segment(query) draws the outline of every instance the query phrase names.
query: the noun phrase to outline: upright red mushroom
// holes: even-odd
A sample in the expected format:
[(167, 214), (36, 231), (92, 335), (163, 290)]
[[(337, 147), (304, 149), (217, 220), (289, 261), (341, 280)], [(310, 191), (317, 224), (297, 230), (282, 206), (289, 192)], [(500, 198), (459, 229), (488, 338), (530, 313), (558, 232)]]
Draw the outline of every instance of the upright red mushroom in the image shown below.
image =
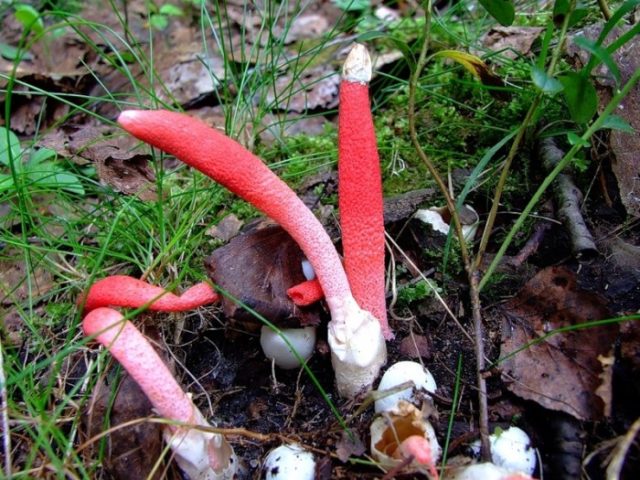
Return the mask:
[(173, 451), (177, 464), (193, 479), (229, 480), (234, 478), (237, 467), (237, 460), (232, 447), (221, 434), (203, 431), (192, 427), (197, 426), (211, 427), (202, 414), (180, 387), (164, 363), (143, 335), (117, 311), (109, 308), (95, 308), (83, 319), (83, 330), (86, 335), (95, 337), (122, 365), (141, 388), (160, 415), (166, 418), (186, 425), (167, 425), (164, 430), (165, 439)]
[(360, 306), (371, 313), (379, 320), (385, 338), (392, 339), (393, 335), (388, 325), (385, 299), (385, 249), (381, 171), (376, 139), (369, 98), (369, 84), (372, 73), (371, 59), (365, 45), (355, 44), (344, 63), (340, 88), (338, 147), (339, 210), (345, 268), (354, 297)]
[(136, 137), (173, 155), (217, 181), (230, 190), (251, 203), (282, 226), (299, 245), (312, 265), (322, 286), (332, 319), (329, 325), (329, 341), (338, 390), (342, 395), (351, 397), (371, 387), (386, 359), (386, 347), (379, 322), (371, 313), (360, 308), (353, 297), (347, 278), (337, 253), (329, 237), (318, 220), (290, 188), (281, 180), (259, 159), (234, 141), (196, 119), (181, 114), (165, 111), (124, 111), (118, 120), (122, 127)]

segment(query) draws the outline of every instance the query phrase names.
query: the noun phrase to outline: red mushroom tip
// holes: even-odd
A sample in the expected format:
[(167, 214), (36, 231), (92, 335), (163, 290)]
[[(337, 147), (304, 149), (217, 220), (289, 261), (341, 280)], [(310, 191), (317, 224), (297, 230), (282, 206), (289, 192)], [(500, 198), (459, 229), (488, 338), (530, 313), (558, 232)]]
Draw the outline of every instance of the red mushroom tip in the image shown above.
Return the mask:
[(311, 305), (319, 301), (324, 297), (324, 293), (320, 284), (316, 279), (312, 280), (309, 280), (293, 286), (287, 290), (287, 293), (295, 305), (302, 307)]

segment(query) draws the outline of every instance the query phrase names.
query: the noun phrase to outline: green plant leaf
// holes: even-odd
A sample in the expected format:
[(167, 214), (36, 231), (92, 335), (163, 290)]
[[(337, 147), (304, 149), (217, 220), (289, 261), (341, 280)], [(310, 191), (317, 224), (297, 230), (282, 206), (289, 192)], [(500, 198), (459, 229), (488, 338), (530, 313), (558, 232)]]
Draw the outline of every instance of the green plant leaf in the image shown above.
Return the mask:
[(559, 77), (559, 79), (563, 86), (563, 94), (567, 103), (572, 119), (578, 123), (585, 123), (589, 122), (596, 112), (598, 102), (596, 89), (585, 74), (573, 72), (569, 72)]
[[(615, 79), (616, 83), (620, 83), (620, 72), (617, 65), (608, 51), (600, 44), (583, 36), (578, 36), (574, 39), (574, 43), (579, 47), (585, 50), (594, 56), (601, 62), (605, 64)], [(589, 65), (593, 68), (598, 64), (596, 63), (589, 62)]]
[(607, 21), (598, 38), (596, 42), (597, 44), (601, 45), (609, 33), (624, 16), (638, 5), (640, 5), (640, 0), (628, 0), (619, 7), (614, 13), (611, 18)]
[(583, 147), (587, 147), (590, 145), (588, 141), (585, 140), (574, 132), (572, 131), (571, 131), (567, 133), (567, 137), (568, 141), (571, 145), (579, 145)]
[(179, 7), (175, 5), (171, 4), (165, 4), (163, 5), (162, 5), (159, 11), (160, 14), (170, 16), (183, 16), (184, 14), (183, 10)]
[(33, 55), (29, 52), (22, 50), (3, 42), (0, 42), (0, 56), (6, 59), (11, 61), (19, 59), (22, 60), (33, 60)]
[(564, 88), (561, 82), (554, 78), (550, 76), (542, 69), (536, 66), (532, 66), (531, 73), (531, 77), (535, 85), (542, 91), (552, 96), (560, 92)]
[(10, 166), (10, 153), (15, 165), (19, 165), (22, 151), (18, 137), (11, 131), (4, 127), (0, 127), (0, 163), (6, 166)]
[(159, 30), (165, 30), (168, 26), (168, 18), (166, 15), (156, 14), (152, 14), (149, 18), (149, 23), (152, 28)]
[(617, 115), (608, 115), (604, 120), (601, 125), (600, 129), (607, 129), (618, 130), (623, 132), (632, 134), (636, 133), (635, 129), (624, 119)]
[(511, 0), (479, 0), (479, 2), (487, 11), (487, 12), (503, 26), (510, 26), (513, 22), (515, 18), (515, 11), (514, 6)]
[(566, 16), (570, 11), (570, 4), (569, 0), (555, 0), (552, 15), (553, 21), (557, 27), (563, 23)]
[(362, 11), (367, 9), (371, 7), (371, 0), (332, 0), (333, 3), (340, 9), (344, 11)]
[(44, 161), (35, 168), (28, 171), (28, 178), (35, 184), (43, 188), (48, 188), (54, 190), (63, 190), (81, 195), (85, 193), (81, 182), (77, 176), (64, 170), (59, 166), (52, 162), (48, 161)]
[(29, 158), (28, 164), (34, 166), (39, 164), (49, 159), (57, 157), (57, 153), (54, 150), (46, 148), (41, 148), (32, 152)]
[(571, 12), (570, 17), (568, 24), (569, 29), (577, 24), (587, 16), (589, 12), (589, 10), (585, 8), (577, 8)]
[(13, 179), (12, 175), (0, 173), (0, 193), (4, 192), (12, 188), (13, 186)]
[(16, 19), (22, 24), (24, 28), (32, 30), (39, 35), (43, 33), (44, 29), (44, 24), (39, 12), (31, 6), (26, 4), (16, 4), (14, 14)]

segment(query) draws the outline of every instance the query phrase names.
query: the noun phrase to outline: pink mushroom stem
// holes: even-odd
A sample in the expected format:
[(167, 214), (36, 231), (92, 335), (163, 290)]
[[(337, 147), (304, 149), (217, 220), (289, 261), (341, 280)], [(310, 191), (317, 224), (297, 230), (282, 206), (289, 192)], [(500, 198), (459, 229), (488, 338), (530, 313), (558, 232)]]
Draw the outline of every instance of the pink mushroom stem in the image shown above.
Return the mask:
[(196, 119), (181, 114), (165, 111), (132, 111), (124, 111), (117, 119), (122, 127), (136, 137), (171, 154), (204, 173), (249, 202), (280, 224), (299, 245), (312, 265), (319, 280), (332, 316), (329, 327), (333, 361), (339, 391), (344, 395), (351, 396), (371, 386), (386, 358), (386, 349), (380, 329), (371, 326), (370, 313), (359, 308), (352, 295), (347, 278), (337, 253), (329, 237), (320, 223), (294, 192), (267, 167), (261, 160), (234, 141)]
[(141, 308), (145, 306), (151, 311), (176, 312), (190, 310), (198, 307), (217, 302), (220, 297), (209, 284), (204, 282), (192, 286), (179, 296), (166, 291), (162, 288), (132, 277), (123, 275), (114, 275), (97, 281), (92, 285), (84, 298), (84, 314), (100, 307), (114, 306), (130, 308)]
[[(86, 336), (95, 336), (97, 341), (107, 348), (137, 383), (161, 416), (177, 422), (194, 425), (210, 426), (191, 399), (180, 387), (167, 367), (145, 337), (128, 321), (118, 312), (109, 308), (96, 308), (83, 319), (83, 329)], [(181, 426), (169, 425), (165, 431), (165, 437), (174, 451), (179, 466), (193, 478), (208, 478), (223, 479), (230, 478), (235, 471), (237, 462), (232, 448), (222, 435)], [(212, 475), (205, 477), (195, 476), (205, 474)]]
[(338, 198), (345, 268), (354, 297), (360, 306), (371, 313), (379, 320), (385, 338), (390, 339), (394, 337), (388, 325), (385, 298), (385, 251), (382, 184), (380, 163), (369, 97), (369, 84), (372, 73), (371, 59), (365, 45), (355, 44), (344, 63), (340, 88), (338, 146), (339, 158), (338, 164), (339, 194)]
[(432, 479), (437, 480), (439, 478), (432, 455), (432, 448), (428, 440), (419, 435), (412, 435), (405, 439), (399, 446), (395, 456), (399, 455), (406, 456), (412, 456), (416, 463), (426, 466), (430, 474)]
[(124, 129), (136, 137), (176, 157), (205, 174), (252, 204), (281, 225), (301, 247), (309, 259), (322, 285), (328, 303), (338, 303), (346, 296), (351, 296), (351, 291), (339, 257), (329, 237), (318, 220), (290, 188), (280, 179), (257, 157), (223, 134), (209, 127), (199, 120), (182, 114), (166, 111), (142, 111), (128, 110), (119, 115), (118, 121)]

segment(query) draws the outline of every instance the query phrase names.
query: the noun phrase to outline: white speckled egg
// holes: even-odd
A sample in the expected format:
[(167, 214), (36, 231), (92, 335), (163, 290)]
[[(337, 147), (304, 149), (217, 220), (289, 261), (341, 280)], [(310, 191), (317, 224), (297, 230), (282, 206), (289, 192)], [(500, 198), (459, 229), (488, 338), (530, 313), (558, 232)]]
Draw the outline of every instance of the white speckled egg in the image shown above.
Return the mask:
[(308, 452), (298, 445), (292, 444), (290, 445), (283, 445), (271, 451), (264, 460), (263, 468), (264, 478), (267, 480), (313, 480), (315, 477), (315, 461), (312, 453)]

